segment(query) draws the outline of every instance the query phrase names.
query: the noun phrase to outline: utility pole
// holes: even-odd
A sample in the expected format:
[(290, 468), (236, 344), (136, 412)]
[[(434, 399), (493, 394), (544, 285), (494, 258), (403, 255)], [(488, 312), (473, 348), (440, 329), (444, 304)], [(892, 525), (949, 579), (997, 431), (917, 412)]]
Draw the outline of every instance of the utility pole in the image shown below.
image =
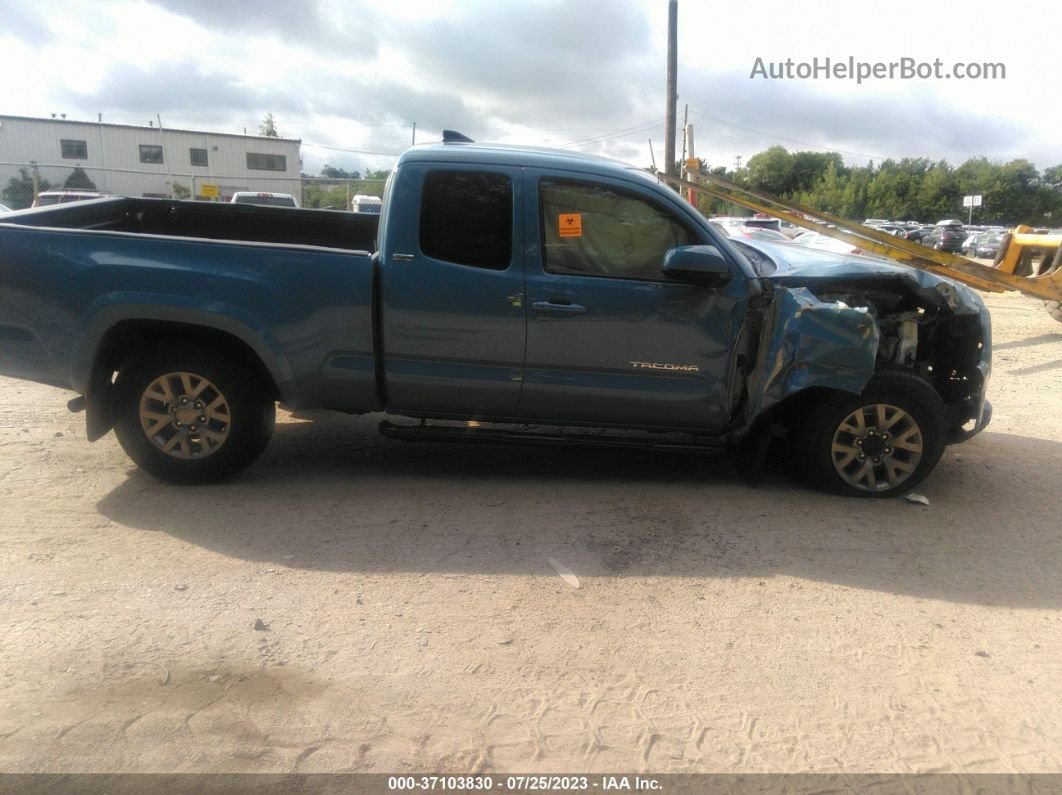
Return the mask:
[[(694, 141), (694, 127), (687, 122), (684, 125), (685, 134), (684, 139), (684, 153), (683, 164), (687, 174), (691, 173), (690, 164), (696, 159)], [(697, 206), (695, 191), (691, 188), (687, 188), (687, 199), (688, 203), (695, 207)]]
[(667, 89), (665, 125), (665, 174), (676, 176), (675, 142), (676, 136), (677, 94), (677, 30), (678, 0), (669, 0), (668, 13)]

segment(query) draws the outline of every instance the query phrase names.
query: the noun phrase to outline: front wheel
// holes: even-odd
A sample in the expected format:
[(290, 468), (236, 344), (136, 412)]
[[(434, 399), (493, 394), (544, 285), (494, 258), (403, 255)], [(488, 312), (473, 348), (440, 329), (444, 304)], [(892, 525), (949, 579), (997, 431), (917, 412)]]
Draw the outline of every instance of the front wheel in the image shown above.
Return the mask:
[(939, 461), (945, 446), (946, 428), (944, 406), (937, 392), (922, 379), (909, 372), (880, 373), (871, 379), (860, 395), (834, 393), (810, 405), (809, 412), (797, 425), (793, 440), (793, 453), (798, 472), (821, 488), (847, 496), (864, 497), (892, 497), (911, 490), (928, 475)]
[(254, 373), (240, 362), (212, 353), (175, 352), (151, 354), (119, 373), (112, 410), (116, 435), (124, 450), (139, 467), (163, 480), (186, 483), (207, 482), (228, 477), (250, 465), (267, 446), (275, 422), (275, 403)]

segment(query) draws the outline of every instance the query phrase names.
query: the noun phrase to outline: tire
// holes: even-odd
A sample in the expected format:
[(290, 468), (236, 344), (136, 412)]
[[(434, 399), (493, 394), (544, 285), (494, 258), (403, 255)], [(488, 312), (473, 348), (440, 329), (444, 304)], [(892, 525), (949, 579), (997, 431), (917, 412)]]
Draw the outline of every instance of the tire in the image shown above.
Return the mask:
[(1062, 322), (1062, 301), (1045, 301), (1045, 307), (1052, 318), (1053, 318), (1057, 321)]
[(814, 485), (830, 492), (852, 497), (877, 498), (897, 496), (917, 486), (933, 469), (942, 455), (946, 440), (945, 409), (940, 397), (930, 385), (914, 374), (903, 372), (886, 372), (875, 375), (860, 394), (832, 393), (820, 400), (805, 403), (806, 412), (795, 428), (792, 451), (796, 471)]
[(111, 408), (115, 432), (123, 449), (138, 466), (161, 480), (182, 483), (204, 483), (227, 478), (249, 466), (266, 448), (275, 423), (275, 403), (257, 375), (245, 363), (221, 353), (167, 350), (154, 350), (120, 371)]

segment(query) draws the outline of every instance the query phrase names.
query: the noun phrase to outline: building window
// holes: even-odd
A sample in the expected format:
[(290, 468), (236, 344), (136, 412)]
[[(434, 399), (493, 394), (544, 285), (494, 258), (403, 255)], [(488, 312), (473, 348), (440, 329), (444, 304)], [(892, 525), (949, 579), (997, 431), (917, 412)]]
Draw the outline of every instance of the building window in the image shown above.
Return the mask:
[(437, 260), (486, 269), (503, 270), (509, 267), (512, 256), (513, 224), (513, 193), (510, 178), (502, 174), (485, 172), (435, 171), (426, 175), (423, 191), (419, 246), (425, 255)]
[(140, 162), (144, 163), (161, 164), (164, 162), (163, 155), (163, 147), (159, 145), (139, 145)]
[(286, 171), (286, 156), (269, 154), (253, 153), (248, 152), (246, 156), (247, 160), (247, 169), (252, 170)]
[(208, 154), (206, 149), (190, 148), (190, 164), (193, 166), (208, 166)]
[(83, 140), (73, 140), (63, 139), (61, 142), (61, 148), (62, 158), (67, 159), (81, 159), (83, 160), (88, 158), (87, 149), (87, 142)]

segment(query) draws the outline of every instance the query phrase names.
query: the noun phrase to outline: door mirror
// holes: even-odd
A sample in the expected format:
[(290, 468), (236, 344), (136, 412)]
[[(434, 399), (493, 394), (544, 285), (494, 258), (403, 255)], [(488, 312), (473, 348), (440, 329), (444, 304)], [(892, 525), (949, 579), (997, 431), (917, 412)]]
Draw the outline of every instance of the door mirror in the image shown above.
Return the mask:
[(731, 281), (731, 273), (729, 265), (717, 248), (711, 245), (697, 245), (672, 248), (665, 253), (661, 270), (667, 277), (700, 285), (719, 287)]

